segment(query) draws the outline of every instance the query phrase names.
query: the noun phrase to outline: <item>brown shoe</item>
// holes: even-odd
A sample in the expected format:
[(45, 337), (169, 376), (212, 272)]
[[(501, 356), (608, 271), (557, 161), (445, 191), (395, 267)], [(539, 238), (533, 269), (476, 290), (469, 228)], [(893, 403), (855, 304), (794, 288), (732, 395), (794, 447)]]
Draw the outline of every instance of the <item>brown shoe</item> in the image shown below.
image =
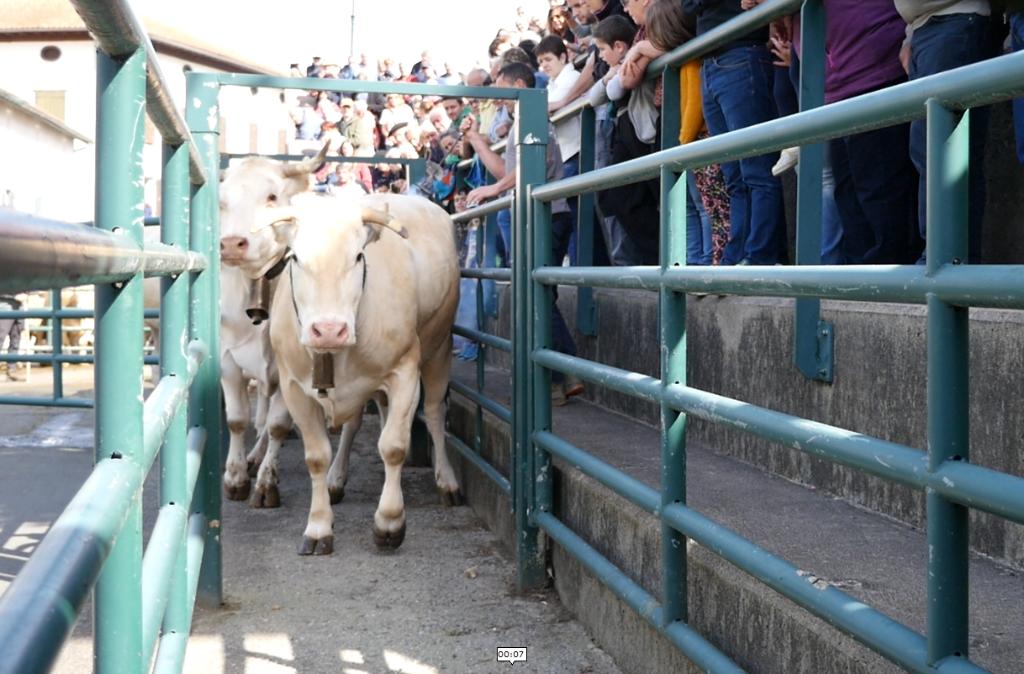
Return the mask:
[(565, 396), (569, 398), (580, 395), (585, 391), (584, 383), (576, 377), (571, 375), (567, 375), (564, 382)]

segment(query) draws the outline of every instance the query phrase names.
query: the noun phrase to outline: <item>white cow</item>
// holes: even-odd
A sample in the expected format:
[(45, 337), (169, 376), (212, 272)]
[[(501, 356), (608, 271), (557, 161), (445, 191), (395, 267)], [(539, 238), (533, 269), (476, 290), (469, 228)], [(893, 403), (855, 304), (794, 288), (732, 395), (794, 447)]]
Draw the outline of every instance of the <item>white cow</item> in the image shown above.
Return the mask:
[[(404, 538), (406, 526), (400, 479), (423, 377), (424, 413), (434, 447), (435, 480), (446, 502), (457, 503), (459, 487), (445, 450), (444, 416), (451, 357), (451, 330), (458, 302), (459, 272), (451, 219), (442, 209), (422, 198), (397, 195), (370, 195), (354, 202), (309, 194), (296, 196), (289, 207), (264, 209), (266, 243), (278, 251), (267, 260), (273, 262), (287, 254), (291, 260), (276, 290), (270, 316), (270, 334), (281, 378), (281, 389), (289, 411), (301, 430), (312, 487), (311, 507), (299, 554), (331, 554), (333, 543), (328, 466), (332, 454), (325, 426), (359, 421), (367, 400), (381, 392), (387, 396), (389, 410), (377, 445), (385, 466), (385, 483), (374, 518), (373, 535), (378, 547), (398, 548)], [(313, 382), (314, 354), (332, 354), (335, 388), (318, 389)], [(344, 469), (331, 470), (332, 478), (343, 477)]]
[[(223, 480), (226, 496), (233, 500), (243, 500), (250, 496), (250, 472), (256, 471), (256, 488), (251, 492), (250, 504), (254, 507), (277, 507), (280, 503), (277, 481), (277, 453), (292, 424), (278, 388), (278, 375), (270, 343), (268, 322), (255, 324), (245, 310), (253, 303), (250, 275), (257, 278), (266, 275), (272, 264), (254, 268), (251, 263), (259, 238), (250, 236), (255, 210), (269, 203), (287, 203), (291, 196), (308, 189), (308, 176), (323, 160), (322, 154), (292, 165), (259, 158), (249, 159), (225, 171), (220, 188), (220, 214), (221, 226), (220, 257), (221, 381), (230, 436), (229, 450)], [(258, 397), (255, 424), (258, 435), (255, 445), (246, 457), (244, 443), (251, 416), (248, 388), (250, 379), (256, 380)], [(268, 259), (270, 251), (257, 251), (261, 259)]]

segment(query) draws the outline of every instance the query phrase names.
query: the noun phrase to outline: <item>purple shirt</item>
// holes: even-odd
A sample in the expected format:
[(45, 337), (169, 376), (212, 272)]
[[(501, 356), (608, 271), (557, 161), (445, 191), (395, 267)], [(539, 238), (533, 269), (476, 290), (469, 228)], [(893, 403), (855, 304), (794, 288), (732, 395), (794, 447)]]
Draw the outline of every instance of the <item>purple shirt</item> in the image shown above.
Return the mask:
[(905, 36), (906, 24), (897, 12), (892, 0), (824, 0), (826, 17), (826, 69), (825, 102), (829, 103), (849, 98), (898, 80), (906, 79), (906, 74), (899, 60), (899, 52)]

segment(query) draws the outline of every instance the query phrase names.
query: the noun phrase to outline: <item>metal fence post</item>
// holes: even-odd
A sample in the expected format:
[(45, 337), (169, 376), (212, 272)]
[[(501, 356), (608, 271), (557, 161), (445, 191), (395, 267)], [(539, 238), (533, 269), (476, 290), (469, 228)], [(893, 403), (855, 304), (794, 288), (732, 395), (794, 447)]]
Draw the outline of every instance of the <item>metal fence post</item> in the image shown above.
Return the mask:
[[(968, 308), (949, 305), (930, 294), (927, 301), (928, 317), (928, 469), (933, 472), (949, 461), (967, 461), (969, 457), (969, 339)], [(968, 657), (969, 628), (968, 509), (927, 488), (928, 586), (928, 661), (932, 665), (947, 656)], [(955, 113), (948, 110), (937, 100), (927, 100), (927, 273), (932, 276), (947, 265), (956, 265), (967, 260), (967, 185), (969, 161), (969, 115), (964, 114), (957, 125)]]
[[(822, 211), (822, 173), (824, 162), (824, 143), (801, 146), (797, 175), (798, 182), (796, 260), (797, 265), (815, 265), (821, 263)], [(833, 325), (820, 319), (820, 300), (816, 298), (797, 298), (794, 321), (794, 362), (801, 373), (808, 378), (830, 383), (833, 379)], [(800, 71), (800, 110), (805, 111), (824, 105), (824, 61), (825, 11), (822, 0), (809, 0), (804, 4), (801, 16), (802, 41)]]
[[(594, 266), (594, 258), (595, 236), (602, 236), (596, 232), (595, 193), (589, 192), (578, 197), (578, 222), (573, 224), (576, 230), (577, 258), (573, 263), (579, 266)], [(592, 107), (587, 106), (580, 111), (580, 148), (578, 156), (580, 174), (593, 171), (595, 163), (595, 113)], [(597, 306), (593, 298), (595, 289), (589, 287), (579, 287), (577, 291), (577, 309), (576, 328), (579, 333), (590, 336), (597, 336)]]
[(518, 147), (517, 185), (513, 215), (513, 278), (514, 320), (512, 325), (513, 343), (513, 432), (512, 471), (515, 476), (513, 497), (516, 538), (517, 587), (520, 592), (546, 584), (545, 556), (540, 544), (540, 530), (531, 522), (533, 483), (532, 451), (534, 378), (531, 356), (533, 324), (536, 310), (530, 290), (532, 284), (530, 243), (532, 235), (529, 219), (531, 215), (528, 187), (545, 182), (548, 127), (545, 90), (522, 90), (518, 100), (518, 137), (514, 139)]
[[(95, 420), (95, 461), (111, 458), (140, 462), (143, 432), (143, 279), (141, 273), (122, 283), (96, 285)], [(97, 153), (95, 223), (98, 228), (120, 232), (141, 246), (143, 237), (142, 161), (146, 82), (146, 58), (141, 49), (126, 58), (117, 60), (97, 51), (97, 145), (104, 149)], [(103, 568), (94, 593), (94, 668), (98, 673), (142, 672), (142, 603), (141, 590), (142, 534), (141, 503), (137, 497), (125, 513), (126, 521)]]
[[(663, 165), (660, 178), (660, 218), (659, 247), (660, 265), (663, 270), (686, 265), (688, 174), (677, 174)], [(662, 386), (686, 384), (686, 295), (662, 286), (659, 291), (660, 366)], [(662, 621), (665, 627), (676, 621), (687, 622), (687, 539), (674, 528), (663, 522), (661, 526)], [(661, 403), (661, 500), (662, 510), (670, 504), (686, 504), (686, 448), (685, 437), (686, 415)], [(662, 148), (678, 146), (682, 104), (679, 67), (672, 67), (663, 71)]]
[[(169, 376), (187, 376), (187, 359), (186, 346), (189, 340), (190, 273), (161, 279), (160, 348), (161, 372)], [(163, 151), (161, 229), (161, 242), (189, 250), (189, 217), (191, 197), (191, 186), (189, 180), (189, 153), (187, 144), (173, 147), (164, 144)], [(179, 504), (188, 509), (187, 496), (187, 407), (182, 405), (168, 428), (160, 456), (161, 478), (161, 505)], [(163, 625), (163, 632), (188, 633), (191, 610), (187, 579), (186, 539), (183, 535), (172, 575)]]
[(191, 512), (201, 512), (206, 518), (205, 544), (196, 602), (217, 607), (222, 601), (222, 564), (220, 542), (221, 514), (222, 409), (219, 364), (219, 166), (219, 122), (218, 105), (219, 85), (215, 76), (190, 72), (187, 77), (187, 123), (200, 152), (207, 175), (207, 182), (195, 190), (190, 216), (192, 248), (208, 255), (208, 267), (194, 279), (191, 321), (192, 338), (201, 340), (208, 345), (210, 357), (204, 360), (195, 378), (190, 396), (190, 424), (206, 428), (206, 439), (201, 470)]

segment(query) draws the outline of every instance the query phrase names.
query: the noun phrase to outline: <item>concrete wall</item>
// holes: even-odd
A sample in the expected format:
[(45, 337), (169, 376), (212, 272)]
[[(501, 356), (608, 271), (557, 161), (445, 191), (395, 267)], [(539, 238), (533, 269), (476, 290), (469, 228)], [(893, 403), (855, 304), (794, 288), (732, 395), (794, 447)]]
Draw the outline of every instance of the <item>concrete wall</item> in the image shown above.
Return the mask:
[[(823, 317), (835, 324), (835, 381), (831, 385), (807, 380), (792, 366), (792, 300), (709, 296), (690, 300), (687, 308), (689, 385), (742, 401), (918, 448), (926, 448), (926, 324), (924, 307), (911, 305), (823, 302)], [(971, 461), (977, 464), (1024, 477), (1024, 378), (1024, 312), (975, 310), (971, 311)], [(719, 425), (692, 418), (688, 424), (688, 441), (700, 443), (721, 454), (737, 458), (772, 473), (817, 488), (918, 527), (925, 526), (924, 494)], [(597, 338), (575, 334), (580, 357), (658, 377), (657, 295), (641, 291), (598, 291), (599, 325)], [(1024, 568), (1024, 527), (972, 510), (971, 543), (975, 550), (1018, 568)], [(588, 385), (586, 397), (601, 405), (656, 426), (660, 418), (656, 406), (606, 389)], [(571, 288), (560, 289), (560, 305), (571, 327), (575, 322), (575, 291)], [(494, 325), (503, 336), (508, 334), (507, 296), (503, 296), (501, 313)], [(506, 355), (490, 354), (491, 363), (507, 367)]]

